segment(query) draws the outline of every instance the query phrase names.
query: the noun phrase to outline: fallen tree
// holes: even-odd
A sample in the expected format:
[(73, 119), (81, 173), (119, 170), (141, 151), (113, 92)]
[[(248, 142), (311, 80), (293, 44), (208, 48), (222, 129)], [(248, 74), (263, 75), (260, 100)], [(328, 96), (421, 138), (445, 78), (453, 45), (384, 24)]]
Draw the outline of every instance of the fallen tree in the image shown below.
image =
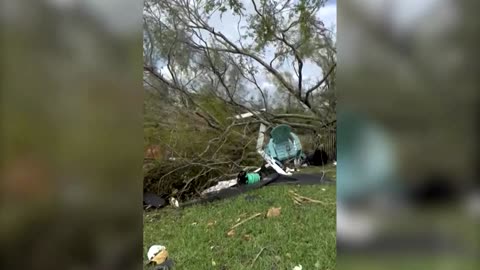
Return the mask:
[[(234, 176), (242, 169), (261, 166), (262, 161), (255, 151), (259, 123), (270, 128), (278, 124), (288, 124), (300, 135), (306, 138), (307, 149), (316, 149), (315, 141), (321, 134), (334, 132), (336, 126), (335, 117), (336, 100), (334, 79), (336, 67), (335, 48), (331, 33), (317, 16), (319, 10), (326, 2), (322, 0), (310, 1), (219, 1), (203, 0), (199, 1), (179, 0), (166, 1), (146, 0), (144, 7), (144, 82), (146, 92), (145, 113), (145, 147), (158, 144), (166, 153), (163, 157), (145, 161), (144, 189), (158, 194), (185, 197), (195, 196), (216, 181)], [(214, 21), (223, 16), (236, 21), (236, 34), (228, 33), (215, 29)], [(323, 75), (318, 78), (306, 78), (305, 73), (306, 68), (317, 68)], [(246, 112), (252, 113), (254, 117), (247, 119), (237, 119), (233, 116)], [(265, 82), (275, 85), (274, 89), (265, 87)], [(273, 50), (275, 54), (269, 55), (268, 50)]]

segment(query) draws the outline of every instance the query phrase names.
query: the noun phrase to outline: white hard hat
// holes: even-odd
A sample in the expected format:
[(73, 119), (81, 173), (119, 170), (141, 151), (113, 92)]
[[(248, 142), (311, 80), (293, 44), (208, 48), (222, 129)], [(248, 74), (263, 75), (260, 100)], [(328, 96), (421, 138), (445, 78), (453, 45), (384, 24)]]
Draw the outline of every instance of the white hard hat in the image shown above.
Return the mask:
[(164, 246), (160, 245), (154, 245), (150, 247), (147, 253), (147, 257), (150, 262), (155, 256), (156, 255), (163, 250), (166, 249)]

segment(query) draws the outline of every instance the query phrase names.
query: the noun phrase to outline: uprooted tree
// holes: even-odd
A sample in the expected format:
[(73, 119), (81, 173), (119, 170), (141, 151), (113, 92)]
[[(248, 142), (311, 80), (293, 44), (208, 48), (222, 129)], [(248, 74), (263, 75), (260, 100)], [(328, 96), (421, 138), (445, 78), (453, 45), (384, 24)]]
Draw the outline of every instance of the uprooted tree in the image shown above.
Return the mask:
[[(152, 144), (157, 147), (152, 161), (145, 165), (146, 172), (144, 182), (145, 189), (164, 194), (175, 194), (181, 197), (194, 196), (218, 179), (235, 175), (241, 169), (258, 166), (261, 161), (255, 150), (256, 137), (259, 122), (271, 127), (276, 124), (287, 123), (301, 134), (320, 134), (322, 130), (335, 128), (335, 113), (336, 103), (335, 86), (336, 54), (333, 31), (325, 27), (318, 15), (326, 0), (273, 1), (269, 0), (146, 0), (144, 6), (144, 84), (146, 96), (145, 101), (145, 147), (151, 151)], [(238, 119), (233, 116), (250, 111), (255, 116), (248, 119)]]

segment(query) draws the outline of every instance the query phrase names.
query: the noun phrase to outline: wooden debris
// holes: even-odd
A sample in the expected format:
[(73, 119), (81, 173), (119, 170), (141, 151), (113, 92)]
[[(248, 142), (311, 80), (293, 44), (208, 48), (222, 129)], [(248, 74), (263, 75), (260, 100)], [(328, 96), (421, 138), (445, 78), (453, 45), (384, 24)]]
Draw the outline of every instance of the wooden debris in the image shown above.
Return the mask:
[(231, 227), (232, 230), (244, 223), (250, 220), (260, 216), (263, 214), (261, 213), (257, 213), (248, 218), (244, 220), (239, 222)]
[(252, 268), (258, 258), (262, 253), (265, 249), (264, 246), (256, 256), (252, 262), (250, 269), (251, 268)]
[(332, 204), (336, 204), (334, 203), (327, 203), (317, 200), (307, 197), (300, 195), (292, 190), (289, 190), (289, 194), (292, 198), (295, 204), (300, 205), (306, 202), (322, 204), (323, 205)]

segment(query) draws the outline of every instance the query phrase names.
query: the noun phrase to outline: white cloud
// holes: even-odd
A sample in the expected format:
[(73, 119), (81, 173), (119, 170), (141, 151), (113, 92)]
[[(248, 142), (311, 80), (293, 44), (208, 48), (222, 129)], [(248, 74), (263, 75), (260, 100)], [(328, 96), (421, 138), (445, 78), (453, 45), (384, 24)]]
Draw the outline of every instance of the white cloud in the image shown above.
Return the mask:
[(262, 88), (262, 90), (266, 90), (275, 88), (275, 86), (272, 82), (266, 81), (265, 81), (260, 84), (260, 88)]
[(326, 27), (330, 29), (332, 26), (334, 31), (336, 34), (337, 28), (337, 7), (336, 3), (334, 4), (330, 4), (323, 7), (319, 10), (317, 17), (323, 21)]
[[(184, 70), (173, 69), (172, 72), (173, 72), (176, 79), (181, 82), (186, 83), (192, 78), (195, 76), (194, 71)], [(173, 78), (171, 73), (166, 65), (162, 65), (164, 66), (157, 66), (157, 72), (159, 72), (162, 76), (168, 80), (172, 80)]]

